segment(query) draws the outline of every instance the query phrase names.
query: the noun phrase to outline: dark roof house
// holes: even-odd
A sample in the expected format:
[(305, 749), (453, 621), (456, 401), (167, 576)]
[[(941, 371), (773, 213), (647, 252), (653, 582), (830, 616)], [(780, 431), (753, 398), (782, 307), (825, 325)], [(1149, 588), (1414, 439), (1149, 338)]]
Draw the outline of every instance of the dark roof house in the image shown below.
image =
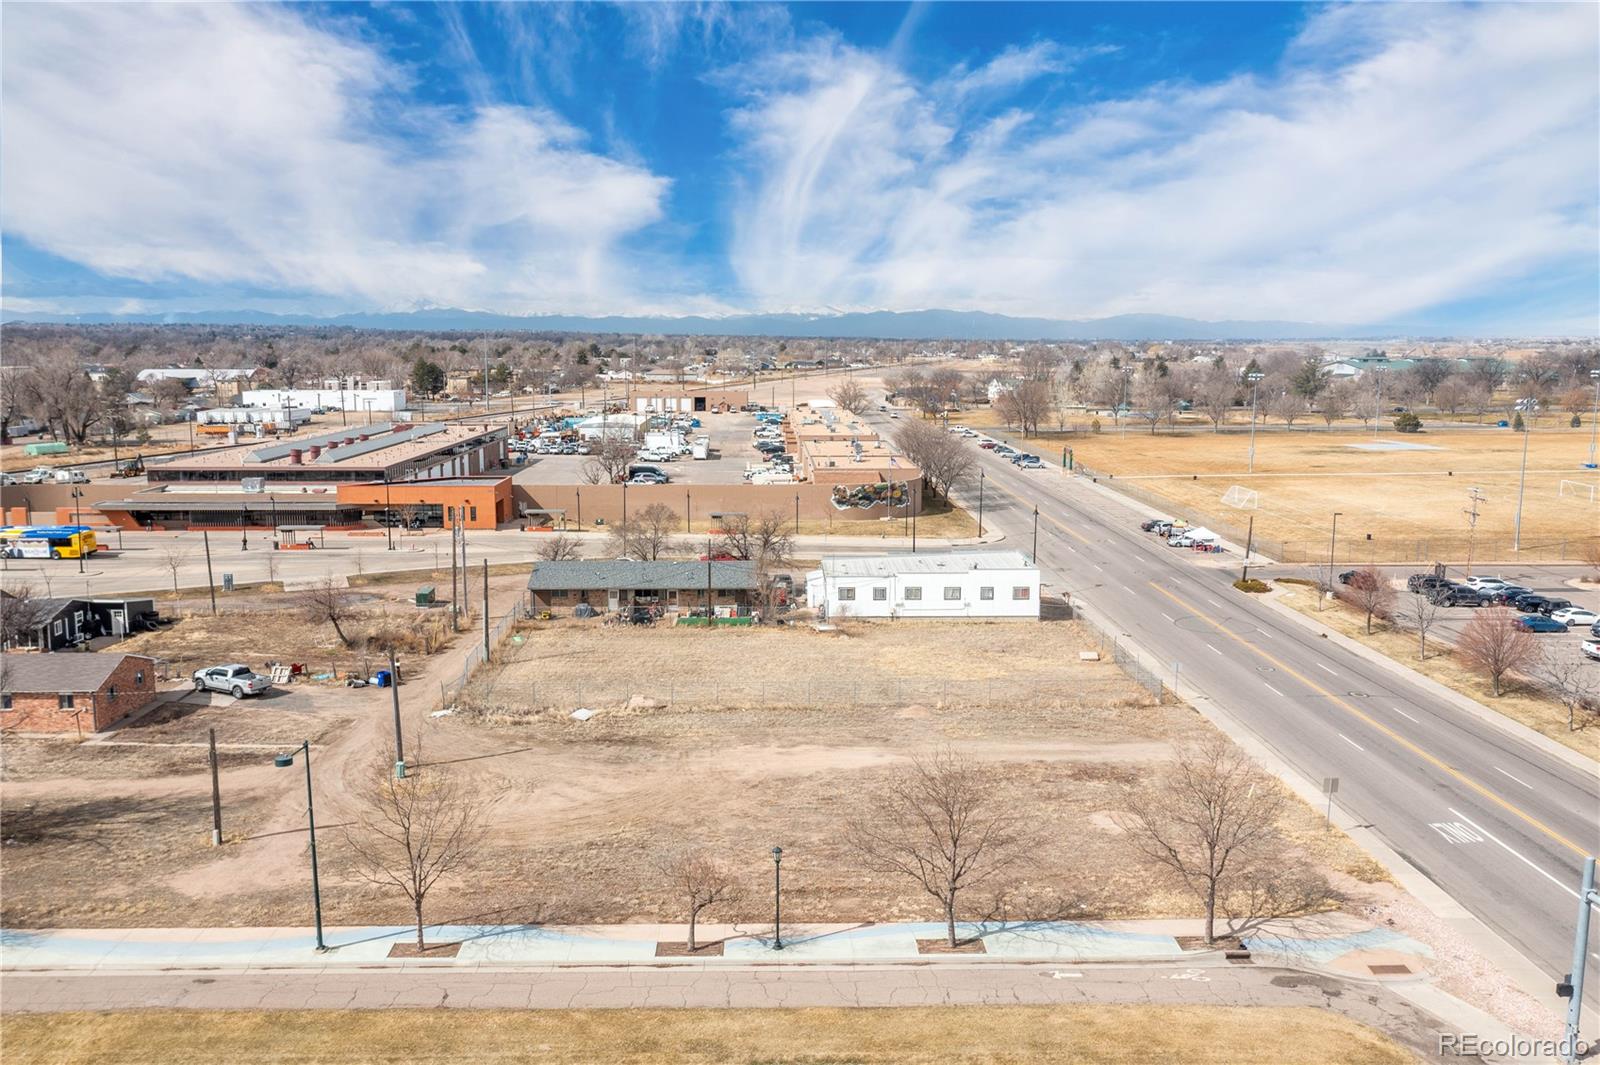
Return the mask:
[(753, 594), (760, 582), (754, 561), (679, 561), (573, 560), (536, 563), (528, 582), (530, 608), (538, 612), (558, 613), (566, 608), (583, 615), (580, 603), (593, 612), (622, 611), (636, 605), (704, 612), (708, 589), (718, 614), (747, 615)]

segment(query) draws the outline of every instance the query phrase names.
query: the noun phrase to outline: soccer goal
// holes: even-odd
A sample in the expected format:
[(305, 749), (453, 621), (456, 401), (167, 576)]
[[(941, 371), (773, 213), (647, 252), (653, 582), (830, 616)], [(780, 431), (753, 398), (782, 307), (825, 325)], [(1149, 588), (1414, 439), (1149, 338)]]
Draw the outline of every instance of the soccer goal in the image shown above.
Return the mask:
[(1591, 503), (1595, 502), (1597, 498), (1597, 489), (1600, 485), (1583, 481), (1563, 479), (1560, 483), (1559, 497), (1563, 499), (1571, 498), (1585, 500)]
[(1229, 487), (1220, 500), (1223, 504), (1240, 509), (1258, 509), (1258, 491), (1235, 485)]

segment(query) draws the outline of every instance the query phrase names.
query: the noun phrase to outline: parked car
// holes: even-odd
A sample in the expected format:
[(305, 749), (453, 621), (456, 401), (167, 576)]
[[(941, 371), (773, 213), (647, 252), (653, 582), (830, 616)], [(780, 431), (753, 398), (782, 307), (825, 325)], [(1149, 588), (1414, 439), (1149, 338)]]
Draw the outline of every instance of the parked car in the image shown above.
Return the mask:
[(627, 480), (628, 484), (640, 485), (653, 484), (664, 484), (669, 483), (667, 476), (659, 473), (636, 472), (630, 475)]
[(1544, 602), (1540, 605), (1538, 612), (1548, 617), (1557, 611), (1564, 610), (1573, 606), (1571, 602), (1563, 598), (1551, 597), (1546, 597)]
[(1148, 519), (1141, 523), (1140, 527), (1141, 531), (1148, 532), (1153, 532), (1157, 531), (1157, 527), (1164, 524), (1171, 524), (1165, 519), (1152, 518)]
[(1407, 590), (1413, 592), (1422, 592), (1432, 587), (1443, 584), (1454, 584), (1449, 579), (1432, 574), (1411, 574), (1407, 580)]
[(22, 475), (22, 483), (26, 485), (33, 485), (42, 484), (53, 479), (55, 472), (53, 468), (40, 466)]
[(1517, 618), (1515, 623), (1519, 628), (1536, 633), (1563, 633), (1569, 630), (1565, 624), (1537, 614), (1526, 614)]
[(1565, 608), (1553, 610), (1550, 614), (1551, 619), (1572, 627), (1592, 625), (1600, 620), (1600, 613), (1584, 608), (1576, 606), (1569, 606)]
[(248, 666), (236, 663), (210, 667), (195, 671), (192, 676), (195, 691), (212, 691), (225, 692), (239, 698), (249, 695), (259, 695), (271, 688), (271, 678), (254, 673)]
[(1600, 621), (1590, 626), (1590, 634), (1600, 639)]
[(1600, 640), (1584, 640), (1581, 645), (1581, 651), (1586, 657), (1600, 662)]
[(979, 441), (978, 445), (981, 449), (992, 450), (997, 448), (997, 442), (991, 439), (985, 439)]
[(1514, 598), (1509, 604), (1512, 608), (1524, 613), (1541, 613), (1544, 605), (1549, 602), (1544, 596), (1531, 592)]
[(1342, 572), (1337, 575), (1337, 580), (1340, 585), (1351, 585), (1354, 580), (1358, 577), (1360, 571), (1352, 570)]
[(1019, 458), (1017, 464), (1020, 469), (1040, 469), (1045, 468), (1044, 463), (1037, 456), (1027, 455)]
[(1506, 585), (1489, 593), (1489, 601), (1496, 605), (1507, 605), (1513, 602), (1520, 596), (1532, 594), (1530, 589), (1517, 585)]
[(21, 482), (17, 476), (7, 473), (0, 473), (0, 485), (4, 485), (8, 486), (20, 484)]
[(1013, 456), (1018, 453), (1015, 448), (1005, 444), (997, 444), (993, 450), (996, 456), (1005, 457)]
[(1490, 590), (1507, 585), (1511, 583), (1500, 577), (1479, 575), (1467, 577), (1464, 583), (1469, 587), (1482, 590)]
[(1461, 606), (1477, 608), (1485, 605), (1489, 600), (1484, 592), (1463, 586), (1436, 586), (1427, 597), (1436, 604), (1449, 607)]

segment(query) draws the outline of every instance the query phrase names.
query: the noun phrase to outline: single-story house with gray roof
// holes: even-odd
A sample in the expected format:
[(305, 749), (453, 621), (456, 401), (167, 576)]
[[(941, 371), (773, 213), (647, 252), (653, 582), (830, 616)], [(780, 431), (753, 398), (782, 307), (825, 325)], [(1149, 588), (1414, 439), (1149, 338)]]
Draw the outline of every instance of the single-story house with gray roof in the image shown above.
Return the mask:
[(146, 656), (115, 653), (66, 653), (50, 654), (6, 653), (0, 656), (0, 730), (31, 732), (72, 732), (99, 731), (146, 706), (157, 694), (156, 660)]
[(536, 614), (548, 611), (554, 615), (570, 614), (582, 603), (599, 613), (626, 610), (637, 604), (670, 610), (704, 613), (709, 589), (711, 602), (720, 613), (747, 614), (760, 582), (754, 561), (675, 561), (585, 560), (537, 562), (528, 581), (529, 609)]

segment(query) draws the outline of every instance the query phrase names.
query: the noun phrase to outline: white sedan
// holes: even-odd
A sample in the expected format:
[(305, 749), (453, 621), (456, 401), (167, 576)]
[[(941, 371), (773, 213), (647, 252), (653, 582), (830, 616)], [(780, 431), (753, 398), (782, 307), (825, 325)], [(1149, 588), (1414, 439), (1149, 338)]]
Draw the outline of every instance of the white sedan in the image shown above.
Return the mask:
[(1592, 625), (1600, 620), (1600, 613), (1581, 607), (1572, 606), (1553, 611), (1550, 616), (1554, 620), (1561, 622), (1571, 627), (1580, 627)]
[(1490, 576), (1471, 576), (1464, 581), (1467, 586), (1477, 590), (1493, 591), (1510, 583), (1505, 578)]

